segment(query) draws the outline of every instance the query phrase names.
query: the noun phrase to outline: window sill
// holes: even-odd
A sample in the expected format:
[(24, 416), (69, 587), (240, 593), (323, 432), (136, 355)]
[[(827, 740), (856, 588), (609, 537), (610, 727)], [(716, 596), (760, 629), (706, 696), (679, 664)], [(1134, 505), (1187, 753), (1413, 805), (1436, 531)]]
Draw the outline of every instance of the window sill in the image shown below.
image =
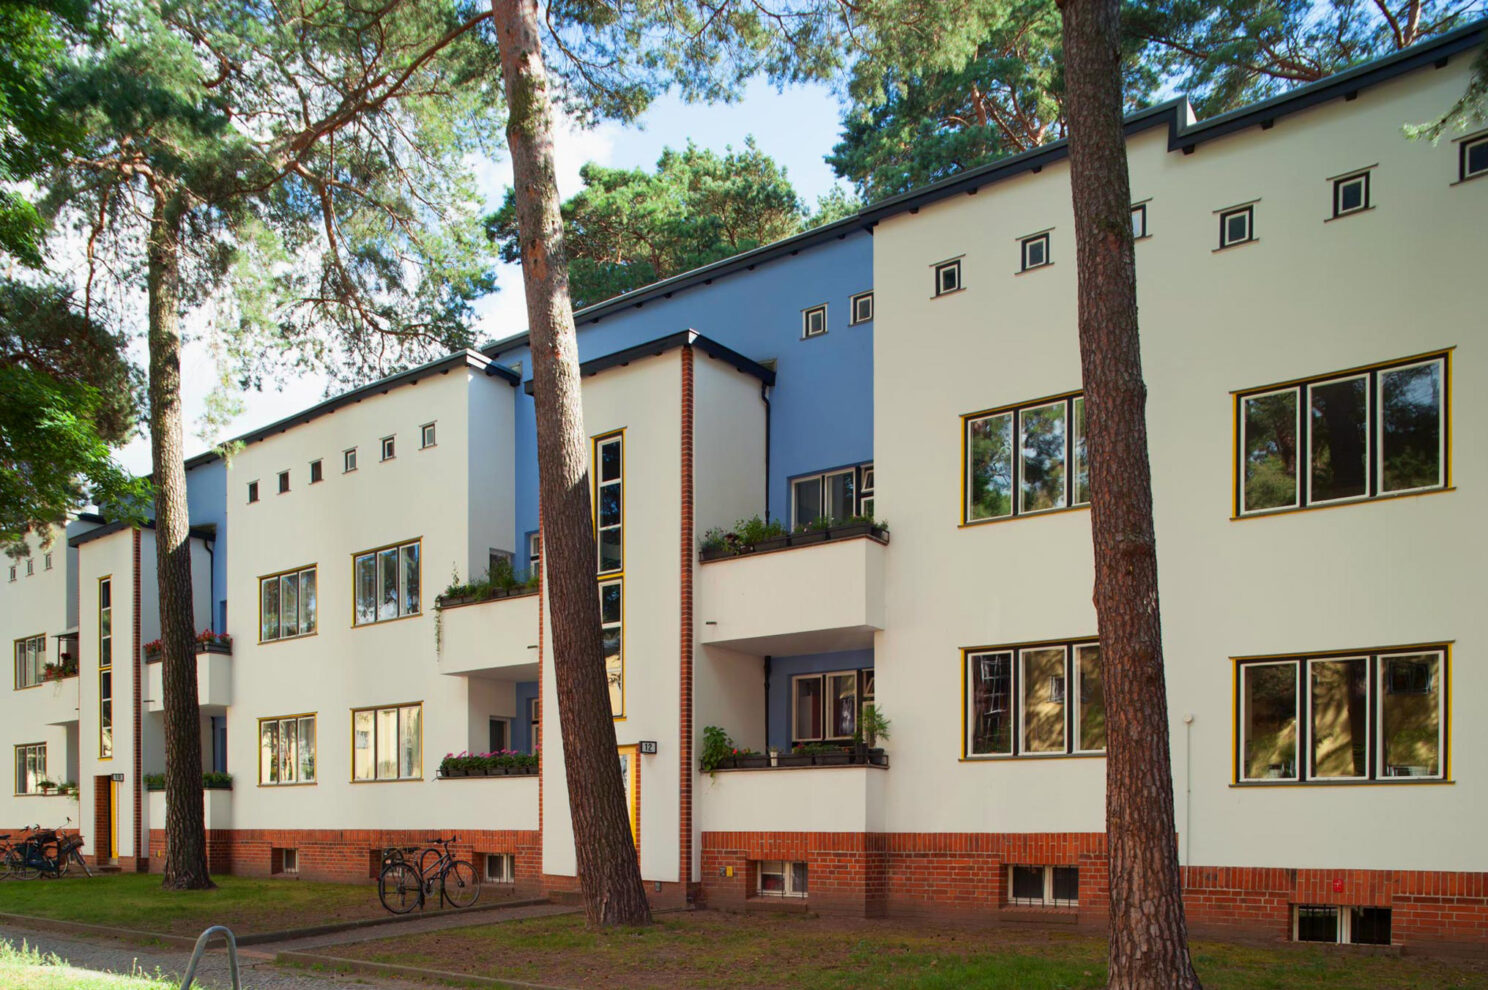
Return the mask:
[(1252, 237), (1248, 239), (1230, 244), (1222, 245), (1216, 249), (1212, 249), (1211, 253), (1218, 253), (1242, 247), (1251, 244), (1258, 243), (1259, 238)]
[(1027, 268), (1021, 269), (1013, 273), (1015, 277), (1029, 274), (1051, 268), (1056, 264), (1051, 261), (1043, 264)]
[(1377, 208), (1373, 205), (1365, 207), (1338, 214), (1324, 219), (1323, 223), (1328, 223), (1373, 211)]
[(318, 785), (318, 781), (301, 781), (299, 782), (273, 783), (257, 783), (258, 788), (271, 790), (276, 789), (309, 787)]
[[(348, 782), (354, 785), (385, 784), (401, 784), (426, 782), (426, 778), (421, 776), (417, 777), (389, 779), (361, 780), (353, 779)], [(289, 786), (287, 785), (265, 785), (268, 786)]]
[(373, 620), (358, 623), (354, 622), (352, 628), (359, 629), (374, 628), (412, 619), (417, 619), (423, 617), (425, 613), (419, 612), (387, 619)]
[(1227, 786), (1233, 789), (1266, 788), (1315, 788), (1378, 787), (1439, 785), (1454, 785), (1456, 781), (1450, 778), (1395, 777), (1370, 780), (1344, 780), (1334, 781), (1309, 779), (1304, 781), (1288, 780), (1259, 780), (1233, 781)]
[(1396, 493), (1384, 494), (1368, 497), (1334, 501), (1319, 504), (1295, 507), (1262, 510), (1231, 516), (1230, 521), (1241, 521), (1315, 511), (1394, 501), (1400, 499), (1422, 497), (1457, 491), (1456, 485), (1449, 485), (1444, 487)]
[(1055, 760), (1096, 759), (1105, 759), (1107, 755), (1103, 750), (1099, 752), (1051, 753), (1041, 754), (1030, 753), (1010, 754), (964, 755), (957, 761), (963, 763), (996, 763), (1019, 762), (1039, 762)]
[(263, 646), (308, 639), (316, 637), (320, 634), (318, 628), (315, 632), (297, 634), (292, 636), (284, 636), (273, 639), (261, 639), (257, 641), (257, 645)]
[(1074, 506), (1034, 511), (989, 519), (975, 520), (964, 520), (959, 524), (958, 528), (964, 529), (999, 523), (1003, 523), (1040, 517), (1061, 515), (1073, 512), (1089, 511), (1090, 507), (1088, 503)]
[(1478, 179), (1488, 178), (1488, 172), (1481, 172), (1461, 178), (1449, 184), (1449, 188), (1459, 186)]
[(941, 292), (934, 293), (931, 298), (932, 300), (942, 298), (960, 293), (965, 291), (965, 287), (962, 286), (957, 288)]

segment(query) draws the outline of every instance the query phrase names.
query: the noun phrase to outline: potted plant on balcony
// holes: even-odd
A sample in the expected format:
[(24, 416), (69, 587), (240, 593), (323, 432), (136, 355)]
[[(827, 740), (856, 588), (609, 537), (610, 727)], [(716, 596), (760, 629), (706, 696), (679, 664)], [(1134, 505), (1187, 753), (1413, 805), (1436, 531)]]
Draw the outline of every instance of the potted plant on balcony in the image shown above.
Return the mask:
[(203, 789), (208, 790), (232, 790), (232, 774), (224, 772), (205, 772), (203, 776)]
[(725, 730), (719, 726), (705, 726), (703, 734), (704, 738), (700, 761), (700, 771), (712, 774), (719, 769), (734, 769), (737, 765), (737, 749)]
[(152, 641), (145, 643), (143, 647), (143, 652), (146, 662), (154, 662), (160, 659), (163, 646), (162, 640), (157, 639)]
[(142, 779), (146, 791), (163, 791), (165, 788), (165, 776), (162, 772), (161, 773), (145, 774)]
[(767, 753), (760, 753), (748, 748), (735, 749), (735, 764), (738, 769), (756, 769), (768, 767), (771, 759)]
[(790, 537), (790, 546), (804, 546), (826, 541), (833, 521), (826, 517), (819, 517), (808, 522), (797, 526)]
[(57, 784), (49, 779), (44, 778), (37, 781), (37, 786), (44, 795), (50, 795), (53, 790), (57, 788)]
[(199, 632), (196, 636), (196, 653), (213, 653), (227, 655), (231, 654), (232, 637), (226, 633), (217, 633), (210, 629), (206, 629)]
[(77, 676), (79, 669), (77, 658), (69, 654), (63, 654), (60, 658), (58, 663), (44, 663), (42, 674), (44, 682), (59, 681), (68, 677)]
[(859, 730), (865, 742), (865, 762), (876, 765), (886, 765), (886, 757), (883, 749), (878, 747), (878, 740), (887, 740), (890, 736), (891, 721), (882, 712), (877, 704), (871, 702), (864, 705), (861, 716)]

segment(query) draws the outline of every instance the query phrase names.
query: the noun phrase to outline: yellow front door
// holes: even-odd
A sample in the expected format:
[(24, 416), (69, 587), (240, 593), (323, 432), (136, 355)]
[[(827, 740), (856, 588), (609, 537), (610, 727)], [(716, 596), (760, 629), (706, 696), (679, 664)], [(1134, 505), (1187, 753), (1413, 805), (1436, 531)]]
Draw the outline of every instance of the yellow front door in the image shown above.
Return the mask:
[(639, 773), (638, 746), (631, 745), (618, 747), (619, 763), (633, 839), (639, 851)]

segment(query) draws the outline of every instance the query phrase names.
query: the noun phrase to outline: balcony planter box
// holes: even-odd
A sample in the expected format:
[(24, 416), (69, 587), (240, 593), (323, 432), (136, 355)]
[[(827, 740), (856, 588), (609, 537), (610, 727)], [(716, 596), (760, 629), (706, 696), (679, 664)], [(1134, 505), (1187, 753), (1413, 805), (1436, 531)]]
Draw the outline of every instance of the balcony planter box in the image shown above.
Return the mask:
[(755, 769), (770, 767), (770, 758), (768, 754), (748, 754), (735, 757), (735, 763), (738, 769)]
[(212, 642), (198, 643), (196, 649), (196, 654), (210, 653), (230, 656), (232, 653), (231, 643), (223, 643), (216, 641), (210, 641)]
[(748, 549), (753, 552), (767, 551), (781, 549), (793, 545), (791, 536), (786, 535), (773, 537), (757, 542)]
[(813, 756), (809, 754), (794, 754), (780, 753), (776, 759), (776, 765), (780, 767), (801, 767), (813, 765)]
[(726, 558), (739, 555), (733, 549), (727, 546), (720, 547), (712, 547), (701, 550), (700, 555), (700, 561), (707, 562)]
[(888, 760), (886, 752), (881, 748), (871, 748), (866, 751), (866, 761), (869, 765), (884, 766), (888, 766)]
[(854, 761), (854, 754), (846, 750), (836, 753), (818, 753), (813, 755), (814, 764), (820, 766), (835, 766), (848, 765)]
[(826, 542), (828, 538), (828, 530), (813, 530), (790, 535), (790, 545), (794, 547), (812, 545), (818, 543)]

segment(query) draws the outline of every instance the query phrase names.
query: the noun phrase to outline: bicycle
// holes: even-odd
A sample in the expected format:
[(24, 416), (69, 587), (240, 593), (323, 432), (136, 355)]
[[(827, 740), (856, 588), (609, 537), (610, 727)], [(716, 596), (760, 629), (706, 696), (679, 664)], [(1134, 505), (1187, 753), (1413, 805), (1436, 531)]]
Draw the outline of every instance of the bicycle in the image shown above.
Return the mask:
[(458, 835), (445, 839), (437, 837), (426, 840), (433, 845), (442, 847), (442, 851), (431, 846), (422, 852), (418, 867), (405, 859), (399, 850), (388, 850), (384, 855), (384, 865), (378, 877), (379, 900), (393, 914), (407, 914), (415, 908), (423, 908), (427, 897), (433, 894), (437, 882), (441, 901), (457, 909), (468, 908), (478, 900), (481, 886), (474, 867), (468, 862), (456, 859), (450, 850), (450, 845), (458, 840)]
[[(79, 852), (82, 842), (80, 837), (59, 834), (66, 824), (58, 829), (44, 829), (39, 825), (28, 826), (25, 837), (17, 843), (7, 843), (0, 851), (5, 876), (21, 879), (35, 879), (39, 877), (54, 879), (65, 876), (71, 862), (77, 862), (88, 876), (92, 876)], [(0, 840), (8, 840), (11, 835), (5, 834)]]

